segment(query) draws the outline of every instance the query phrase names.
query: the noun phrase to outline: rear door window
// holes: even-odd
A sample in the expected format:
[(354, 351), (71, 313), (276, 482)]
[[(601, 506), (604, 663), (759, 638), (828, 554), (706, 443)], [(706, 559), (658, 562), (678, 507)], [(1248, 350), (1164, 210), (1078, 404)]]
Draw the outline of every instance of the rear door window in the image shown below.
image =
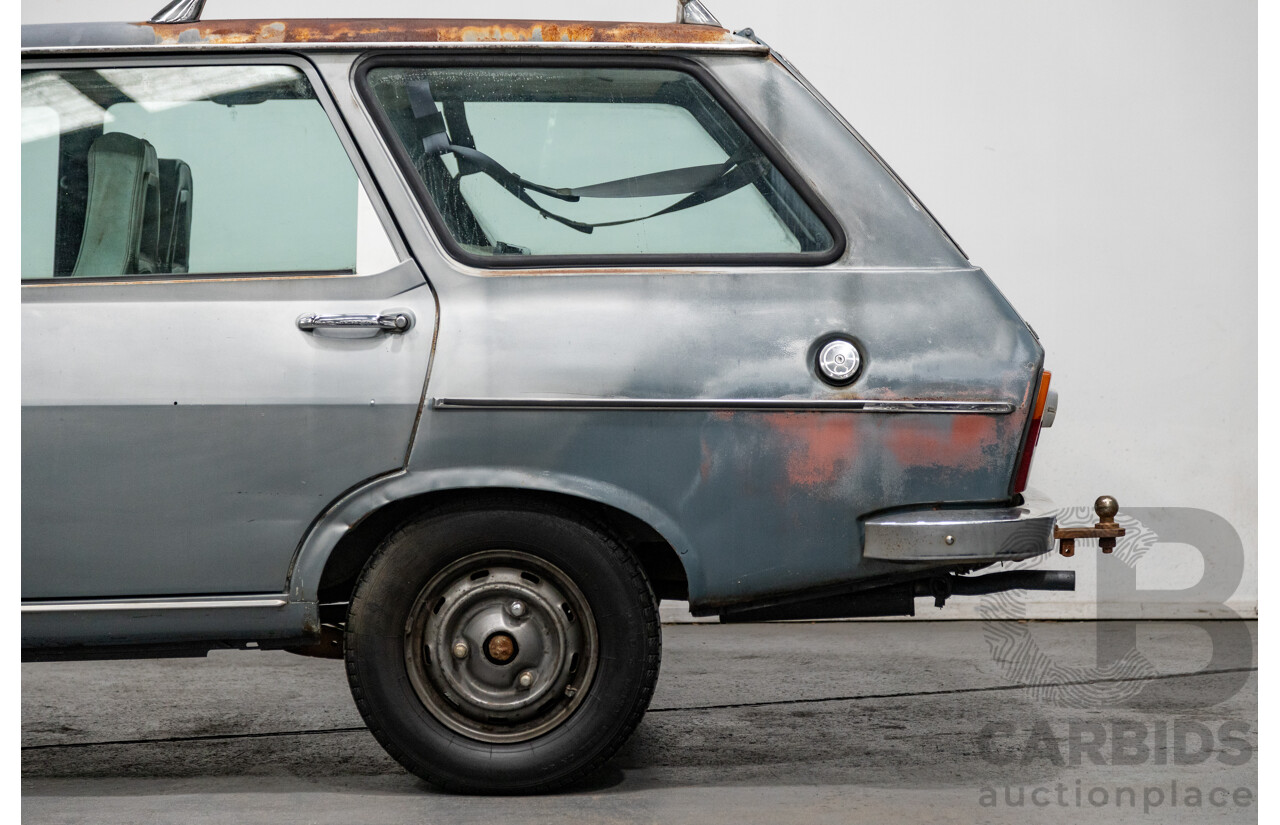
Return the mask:
[(693, 75), (676, 69), (636, 67), (518, 66), (375, 66), (364, 76), (377, 110), (430, 213), (455, 252), (487, 264), (520, 265), (542, 258), (665, 259), (819, 257), (835, 248), (833, 234), (769, 156)]
[[(39, 70), (24, 72), (22, 83), (22, 272), (24, 279), (220, 273), (356, 272), (360, 224), (377, 223), (349, 158), (307, 78), (291, 65), (223, 65)], [(382, 256), (373, 266), (394, 264), (395, 254)]]

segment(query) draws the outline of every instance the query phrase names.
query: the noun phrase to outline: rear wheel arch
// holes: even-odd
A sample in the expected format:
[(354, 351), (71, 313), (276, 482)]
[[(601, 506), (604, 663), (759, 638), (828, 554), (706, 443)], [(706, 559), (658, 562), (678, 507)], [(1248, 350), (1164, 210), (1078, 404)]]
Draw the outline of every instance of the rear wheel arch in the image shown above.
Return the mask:
[(511, 509), (550, 510), (603, 530), (636, 556), (658, 599), (687, 599), (688, 592), (687, 556), (682, 556), (667, 538), (642, 518), (619, 508), (593, 499), (555, 491), (502, 487), (473, 487), (433, 490), (390, 500), (366, 514), (346, 531), (327, 554), (319, 580), (317, 592), (320, 604), (339, 604), (348, 602), (361, 571), (383, 541), (394, 531), (405, 523), (456, 510)]

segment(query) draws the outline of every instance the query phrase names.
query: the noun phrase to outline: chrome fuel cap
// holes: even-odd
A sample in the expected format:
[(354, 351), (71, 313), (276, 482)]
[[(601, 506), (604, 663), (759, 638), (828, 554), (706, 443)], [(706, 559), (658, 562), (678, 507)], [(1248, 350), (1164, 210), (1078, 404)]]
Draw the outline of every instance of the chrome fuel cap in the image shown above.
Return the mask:
[(860, 366), (861, 359), (858, 351), (851, 341), (841, 339), (829, 341), (820, 351), (817, 359), (819, 372), (824, 379), (834, 383), (847, 383), (855, 376)]

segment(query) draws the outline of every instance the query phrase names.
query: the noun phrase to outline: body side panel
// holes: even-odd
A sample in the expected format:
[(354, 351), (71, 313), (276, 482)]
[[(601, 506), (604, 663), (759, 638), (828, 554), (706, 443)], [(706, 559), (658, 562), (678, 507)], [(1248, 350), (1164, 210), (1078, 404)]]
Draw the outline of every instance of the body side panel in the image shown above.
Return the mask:
[[(708, 400), (775, 398), (797, 401), (849, 399), (1002, 402), (1013, 406), (1012, 414), (907, 413), (721, 410), (441, 409), (427, 405), (409, 466), (410, 473), (484, 467), (584, 479), (634, 495), (679, 527), (690, 543), (683, 555), (695, 608), (881, 574), (892, 568), (861, 559), (860, 518), (883, 509), (920, 504), (1005, 501), (1030, 401), (1028, 392), (1042, 353), (978, 270), (878, 271), (815, 271), (472, 279), (473, 288), (445, 296), (431, 398), (465, 398), (579, 398)], [(812, 343), (833, 332), (849, 332), (864, 351), (863, 375), (849, 388), (827, 387), (812, 372)]]
[[(982, 270), (974, 269), (885, 169), (796, 79), (767, 57), (697, 56), (833, 211), (849, 238), (843, 258), (824, 267), (579, 268), (496, 272), (468, 268), (445, 255), (385, 149), (366, 149), (414, 253), (440, 297), (441, 320), (428, 395), (431, 399), (543, 398), (952, 400), (1009, 403), (1015, 410), (1006, 415), (712, 410), (471, 410), (424, 408), (407, 471), (406, 492), (453, 483), (468, 487), (509, 472), (559, 490), (567, 486), (645, 519), (680, 551), (696, 609), (902, 570), (861, 558), (861, 517), (884, 509), (912, 505), (1005, 501), (1043, 350)], [(855, 384), (837, 389), (820, 382), (811, 366), (814, 342), (842, 332), (857, 340), (866, 361)], [(357, 97), (340, 102), (366, 119)], [(336, 85), (339, 64), (321, 70)]]

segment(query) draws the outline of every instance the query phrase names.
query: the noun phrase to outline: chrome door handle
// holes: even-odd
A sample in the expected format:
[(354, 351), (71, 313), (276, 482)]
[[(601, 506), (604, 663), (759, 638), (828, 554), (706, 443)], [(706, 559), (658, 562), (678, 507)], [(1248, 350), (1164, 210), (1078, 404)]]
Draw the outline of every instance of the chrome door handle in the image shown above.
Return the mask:
[(384, 331), (395, 333), (402, 333), (413, 327), (414, 317), (411, 312), (404, 310), (375, 314), (306, 314), (299, 316), (296, 323), (300, 330), (321, 332), (330, 331), (340, 335), (344, 334), (348, 337), (370, 337)]

